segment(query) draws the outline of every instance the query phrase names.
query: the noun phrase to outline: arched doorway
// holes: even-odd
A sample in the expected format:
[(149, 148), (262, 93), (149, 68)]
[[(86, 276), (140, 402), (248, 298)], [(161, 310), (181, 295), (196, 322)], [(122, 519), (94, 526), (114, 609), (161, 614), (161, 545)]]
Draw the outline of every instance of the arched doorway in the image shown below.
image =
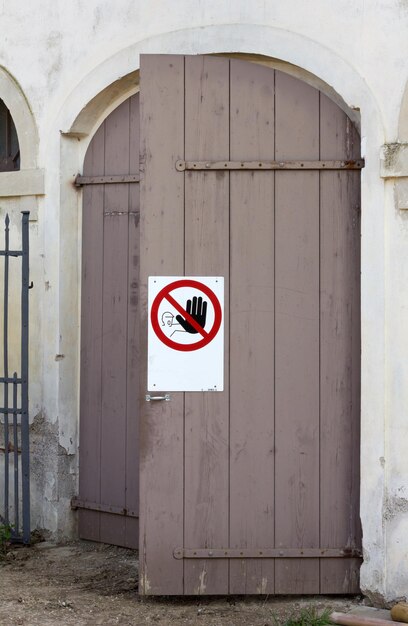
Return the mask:
[[(218, 394), (173, 393), (171, 402), (144, 404), (141, 429), (141, 592), (146, 594), (283, 593), (350, 593), (358, 591), (360, 534), (359, 513), (359, 460), (360, 402), (359, 171), (339, 164), (359, 158), (359, 135), (345, 113), (321, 92), (284, 73), (241, 61), (220, 58), (145, 56), (141, 72), (142, 191), (141, 286), (133, 294), (142, 307), (140, 366), (145, 370), (146, 280), (148, 275), (223, 275), (228, 283), (225, 392)], [(80, 498), (90, 506), (80, 513), (88, 529), (98, 528), (96, 539), (132, 546), (136, 535), (136, 504), (128, 504), (127, 493), (136, 487), (135, 467), (125, 466), (137, 448), (135, 394), (124, 409), (125, 388), (137, 394), (128, 361), (123, 359), (129, 325), (139, 312), (130, 303), (129, 259), (138, 241), (125, 200), (137, 192), (137, 183), (87, 185), (89, 204), (84, 199), (81, 395), (81, 468), (86, 458), (97, 465), (96, 478), (80, 469)], [(109, 162), (111, 167), (84, 169), (84, 176), (137, 175), (138, 167), (116, 169), (124, 145), (136, 145), (125, 122), (119, 131), (118, 114), (139, 97), (135, 96), (110, 115), (92, 142), (86, 158)], [(282, 171), (177, 171), (174, 164), (177, 160), (282, 161)], [(106, 226), (92, 222), (87, 206), (98, 206)], [(104, 250), (112, 220), (116, 243)], [(116, 136), (116, 146), (108, 157), (106, 139)], [(102, 365), (95, 376), (89, 357)], [(89, 267), (103, 274), (95, 281)], [(309, 161), (321, 164), (313, 170), (306, 168)], [(335, 160), (339, 169), (323, 168)], [(133, 438), (127, 431), (132, 415)], [(113, 494), (114, 502), (106, 502), (108, 491)], [(86, 435), (91, 443), (88, 452), (84, 444)], [(85, 416), (92, 413), (99, 427)], [(119, 426), (118, 415), (127, 415)], [(109, 319), (109, 333), (102, 329)]]

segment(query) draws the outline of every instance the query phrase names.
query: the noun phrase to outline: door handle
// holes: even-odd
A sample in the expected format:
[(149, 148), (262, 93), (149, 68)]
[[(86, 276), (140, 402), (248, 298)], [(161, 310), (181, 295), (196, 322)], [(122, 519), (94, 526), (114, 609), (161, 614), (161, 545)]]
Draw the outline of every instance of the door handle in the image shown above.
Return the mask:
[(166, 394), (162, 396), (151, 396), (150, 394), (146, 394), (145, 398), (147, 402), (154, 401), (170, 401), (171, 399), (170, 394)]

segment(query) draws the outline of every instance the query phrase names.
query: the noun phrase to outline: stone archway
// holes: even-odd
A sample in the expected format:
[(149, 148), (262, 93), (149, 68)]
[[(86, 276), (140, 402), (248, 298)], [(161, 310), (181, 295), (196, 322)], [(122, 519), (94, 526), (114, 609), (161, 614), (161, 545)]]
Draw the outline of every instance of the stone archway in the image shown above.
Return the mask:
[[(121, 77), (131, 75), (138, 66), (140, 53), (211, 54), (220, 50), (217, 42), (223, 41), (223, 52), (240, 50), (249, 55), (260, 54), (271, 60), (283, 58), (301, 71), (318, 76), (348, 103), (349, 108), (362, 111), (362, 139), (369, 138), (365, 153), (367, 164), (362, 182), (362, 277), (363, 350), (362, 355), (362, 429), (363, 433), (362, 460), (363, 471), (361, 497), (361, 512), (364, 534), (364, 547), (371, 555), (370, 562), (364, 563), (361, 570), (361, 587), (384, 593), (385, 587), (384, 570), (385, 542), (381, 519), (372, 516), (373, 502), (377, 502), (375, 510), (382, 511), (385, 480), (385, 469), (377, 463), (384, 445), (384, 416), (384, 392), (385, 378), (383, 365), (385, 352), (384, 327), (384, 281), (378, 277), (384, 277), (384, 184), (378, 177), (378, 152), (384, 141), (384, 130), (376, 101), (364, 80), (351, 65), (327, 48), (298, 34), (269, 26), (245, 25), (219, 25), (168, 33), (138, 41), (108, 58), (80, 80), (62, 107), (58, 123), (63, 132), (61, 142), (61, 182), (60, 195), (61, 211), (60, 228), (64, 235), (64, 244), (61, 248), (60, 275), (64, 277), (66, 287), (62, 286), (60, 294), (60, 310), (69, 307), (72, 312), (79, 300), (79, 291), (73, 293), (71, 286), (77, 280), (78, 266), (66, 260), (67, 251), (75, 254), (81, 246), (80, 228), (71, 208), (81, 207), (76, 191), (68, 182), (73, 181), (83, 159), (92, 134), (113, 107), (98, 113), (99, 118), (82, 123), (90, 110), (87, 106), (97, 95), (106, 89), (105, 96), (110, 94), (109, 85), (118, 85)], [(58, 397), (59, 414), (64, 417), (63, 442), (73, 454), (77, 448), (77, 424), (70, 416), (77, 415), (78, 399), (78, 359), (66, 359), (63, 364), (64, 376), (60, 379)], [(78, 356), (79, 338), (72, 316), (66, 321), (62, 315), (59, 321), (61, 340), (58, 351), (64, 353), (66, 344)], [(117, 95), (119, 103), (138, 89), (134, 82), (127, 94)], [(364, 214), (364, 206), (368, 207), (369, 215)]]

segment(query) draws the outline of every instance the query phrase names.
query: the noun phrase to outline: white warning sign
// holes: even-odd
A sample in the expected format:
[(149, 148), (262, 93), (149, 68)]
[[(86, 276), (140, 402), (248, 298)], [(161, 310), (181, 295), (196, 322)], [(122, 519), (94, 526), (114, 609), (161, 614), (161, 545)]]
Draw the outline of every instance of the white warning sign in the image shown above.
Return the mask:
[(148, 391), (223, 391), (224, 338), (223, 333), (223, 317), (224, 281), (223, 277), (172, 277), (155, 276), (149, 277), (148, 292)]

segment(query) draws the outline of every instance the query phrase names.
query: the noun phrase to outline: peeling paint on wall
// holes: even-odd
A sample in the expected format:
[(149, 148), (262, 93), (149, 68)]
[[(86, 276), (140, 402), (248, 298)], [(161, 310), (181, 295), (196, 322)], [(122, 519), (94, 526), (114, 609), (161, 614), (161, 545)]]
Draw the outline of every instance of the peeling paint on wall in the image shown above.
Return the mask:
[(70, 536), (75, 527), (75, 515), (68, 506), (61, 511), (57, 503), (65, 500), (69, 502), (76, 492), (76, 462), (75, 455), (69, 455), (65, 449), (59, 443), (59, 431), (58, 420), (53, 423), (47, 420), (45, 412), (40, 412), (34, 418), (30, 427), (30, 443), (31, 473), (30, 479), (32, 507), (32, 530), (47, 530), (51, 532), (54, 539), (65, 539)]
[(406, 498), (394, 496), (387, 496), (384, 506), (384, 510), (383, 514), (385, 520), (389, 520), (393, 519), (396, 515), (403, 514), (408, 514), (408, 499)]
[(392, 169), (395, 164), (397, 158), (399, 153), (400, 145), (399, 143), (391, 143), (384, 145), (384, 164), (387, 169)]

